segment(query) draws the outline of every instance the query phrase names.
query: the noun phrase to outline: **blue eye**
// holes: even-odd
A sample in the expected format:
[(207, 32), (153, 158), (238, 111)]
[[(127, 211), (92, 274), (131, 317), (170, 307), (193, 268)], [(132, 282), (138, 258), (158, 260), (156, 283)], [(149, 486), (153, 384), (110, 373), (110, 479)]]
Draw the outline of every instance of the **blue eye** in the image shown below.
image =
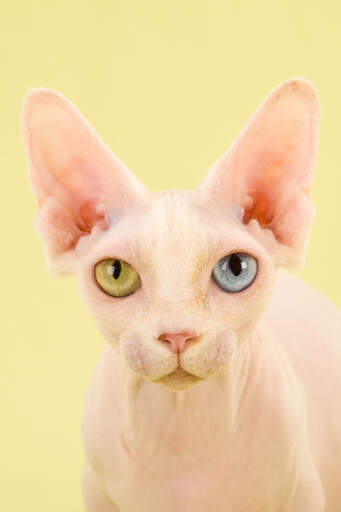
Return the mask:
[(240, 292), (249, 286), (254, 280), (257, 274), (258, 265), (256, 258), (246, 253), (233, 253), (224, 257), (217, 262), (213, 270), (212, 277), (215, 282), (223, 291), (230, 292)]

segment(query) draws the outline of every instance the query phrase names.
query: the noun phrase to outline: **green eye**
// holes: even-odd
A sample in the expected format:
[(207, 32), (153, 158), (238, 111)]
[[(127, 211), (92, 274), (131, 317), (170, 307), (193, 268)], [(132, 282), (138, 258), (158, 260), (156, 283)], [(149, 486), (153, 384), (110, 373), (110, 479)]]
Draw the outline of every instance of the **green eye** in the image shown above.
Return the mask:
[(141, 285), (140, 277), (134, 268), (128, 263), (122, 260), (116, 259), (107, 259), (97, 263), (95, 266), (95, 277), (98, 284), (103, 291), (112, 296), (117, 297), (121, 297), (129, 295), (135, 292)]

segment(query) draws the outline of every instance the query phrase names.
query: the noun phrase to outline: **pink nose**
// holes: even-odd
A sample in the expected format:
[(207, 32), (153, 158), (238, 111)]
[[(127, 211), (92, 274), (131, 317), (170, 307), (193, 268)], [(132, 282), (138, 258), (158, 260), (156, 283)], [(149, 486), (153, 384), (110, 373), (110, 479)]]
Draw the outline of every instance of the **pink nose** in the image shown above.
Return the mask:
[(187, 341), (196, 337), (196, 333), (193, 331), (188, 331), (174, 334), (168, 333), (163, 333), (157, 338), (161, 341), (165, 341), (169, 342), (171, 346), (171, 350), (176, 353), (180, 353), (185, 351), (186, 347), (186, 343)]

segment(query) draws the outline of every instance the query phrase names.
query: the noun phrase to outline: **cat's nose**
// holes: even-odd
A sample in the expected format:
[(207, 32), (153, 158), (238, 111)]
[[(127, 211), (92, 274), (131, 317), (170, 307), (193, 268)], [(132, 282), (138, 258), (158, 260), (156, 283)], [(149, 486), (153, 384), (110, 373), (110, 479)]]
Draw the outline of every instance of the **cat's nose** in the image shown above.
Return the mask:
[(158, 340), (163, 341), (169, 342), (171, 346), (171, 350), (176, 353), (180, 353), (185, 351), (186, 347), (186, 342), (196, 337), (196, 333), (193, 331), (185, 331), (187, 332), (173, 333), (162, 333), (158, 338)]

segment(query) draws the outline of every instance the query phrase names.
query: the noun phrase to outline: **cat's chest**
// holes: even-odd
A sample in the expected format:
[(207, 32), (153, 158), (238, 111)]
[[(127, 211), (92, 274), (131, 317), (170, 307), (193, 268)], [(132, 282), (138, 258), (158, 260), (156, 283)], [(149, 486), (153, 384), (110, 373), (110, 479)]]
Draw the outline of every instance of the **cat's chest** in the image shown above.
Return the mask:
[[(185, 436), (183, 430), (162, 429), (162, 423), (156, 423), (147, 430), (141, 424), (141, 430), (133, 436), (118, 427), (112, 430), (102, 429), (97, 439), (85, 448), (89, 457), (97, 466), (97, 473), (100, 477), (108, 496), (125, 512), (171, 512), (178, 511), (191, 512), (195, 510), (199, 512), (225, 512), (228, 503), (231, 511), (247, 510), (251, 512), (265, 509), (265, 497), (268, 497), (271, 475), (265, 475), (264, 466), (269, 467), (273, 462), (269, 456), (270, 451), (266, 452), (266, 442), (259, 444), (250, 442), (243, 436), (225, 439), (216, 437), (215, 424), (201, 436), (191, 431)], [(276, 478), (278, 478), (278, 468), (276, 468)]]
[(232, 431), (228, 415), (228, 407), (218, 393), (209, 394), (206, 401), (199, 402), (194, 399), (183, 403), (167, 402), (154, 385), (152, 394), (134, 394), (134, 408), (125, 400), (115, 399), (101, 377), (101, 384), (93, 385), (88, 394), (83, 429), (85, 451), (108, 495), (125, 512), (193, 511), (202, 512), (226, 512), (227, 502), (231, 511), (246, 510), (250, 512), (266, 509), (265, 499), (273, 499), (268, 495), (273, 492), (280, 501), (284, 489), (286, 493), (290, 485), (290, 476), (294, 471), (286, 457), (292, 438), (287, 426), (282, 430), (282, 420), (277, 413), (277, 422), (269, 418), (273, 416), (263, 402), (260, 416), (258, 403), (250, 404), (236, 422)]

